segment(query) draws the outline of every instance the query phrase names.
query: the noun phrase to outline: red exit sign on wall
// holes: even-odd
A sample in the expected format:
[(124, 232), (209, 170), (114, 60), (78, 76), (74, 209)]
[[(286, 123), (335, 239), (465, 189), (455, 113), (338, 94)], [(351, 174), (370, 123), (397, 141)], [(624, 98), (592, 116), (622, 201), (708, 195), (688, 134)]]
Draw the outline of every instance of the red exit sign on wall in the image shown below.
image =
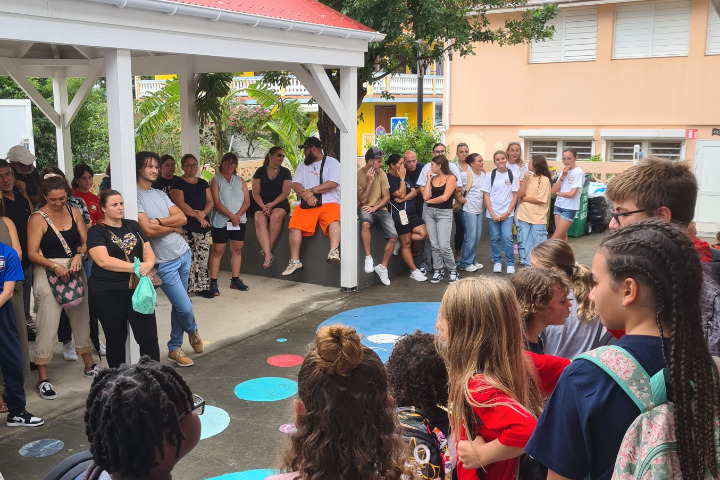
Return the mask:
[(686, 139), (697, 139), (698, 137), (698, 129), (686, 129)]

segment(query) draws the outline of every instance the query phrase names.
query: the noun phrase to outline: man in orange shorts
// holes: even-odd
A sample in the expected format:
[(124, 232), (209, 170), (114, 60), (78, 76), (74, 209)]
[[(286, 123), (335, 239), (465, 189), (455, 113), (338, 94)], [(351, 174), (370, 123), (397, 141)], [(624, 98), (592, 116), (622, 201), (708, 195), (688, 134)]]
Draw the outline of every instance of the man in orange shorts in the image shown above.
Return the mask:
[(336, 264), (340, 263), (340, 258), (338, 249), (340, 241), (340, 164), (338, 160), (323, 154), (320, 140), (316, 137), (308, 137), (300, 148), (304, 150), (305, 159), (303, 163), (299, 164), (293, 177), (292, 187), (301, 201), (295, 208), (289, 224), (289, 243), (291, 258), (289, 263), (282, 275), (290, 275), (303, 267), (299, 258), (302, 236), (313, 236), (318, 222), (324, 234), (329, 237), (330, 249), (327, 259), (327, 263)]

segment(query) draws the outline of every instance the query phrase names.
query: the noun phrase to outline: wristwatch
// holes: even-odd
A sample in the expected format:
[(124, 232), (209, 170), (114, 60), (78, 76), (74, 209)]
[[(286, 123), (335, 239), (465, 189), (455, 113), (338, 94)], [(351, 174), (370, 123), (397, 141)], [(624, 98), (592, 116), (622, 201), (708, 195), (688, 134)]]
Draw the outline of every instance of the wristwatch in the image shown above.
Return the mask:
[(314, 194), (315, 193), (314, 188), (315, 187), (311, 187), (310, 191)]

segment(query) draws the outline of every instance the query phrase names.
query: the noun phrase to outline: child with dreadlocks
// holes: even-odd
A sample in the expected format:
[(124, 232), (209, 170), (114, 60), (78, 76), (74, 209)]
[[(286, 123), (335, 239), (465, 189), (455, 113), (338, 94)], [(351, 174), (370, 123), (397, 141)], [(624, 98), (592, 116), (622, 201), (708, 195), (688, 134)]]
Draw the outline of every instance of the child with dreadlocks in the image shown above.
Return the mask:
[(94, 380), (87, 399), (85, 416), (86, 434), (90, 443), (93, 461), (84, 474), (83, 480), (98, 480), (104, 478), (141, 479), (151, 480), (160, 479), (167, 480), (172, 478), (171, 472), (176, 463), (196, 446), (200, 438), (200, 420), (198, 415), (203, 413), (205, 402), (201, 397), (193, 394), (181, 376), (173, 369), (144, 356), (133, 366), (124, 365), (104, 370)]
[[(628, 449), (620, 447), (630, 426), (641, 413), (639, 405), (626, 391), (644, 393), (647, 389), (625, 387), (617, 383), (641, 373), (638, 363), (650, 377), (665, 369), (665, 383), (668, 398), (674, 405), (674, 430), (677, 440), (677, 460), (647, 465), (669, 467), (675, 478), (698, 479), (709, 475), (718, 478), (718, 449), (713, 430), (718, 421), (718, 402), (720, 398), (718, 371), (705, 345), (701, 323), (699, 300), (703, 279), (699, 258), (686, 234), (670, 224), (648, 221), (630, 225), (609, 234), (602, 242), (592, 264), (594, 286), (590, 294), (603, 324), (609, 329), (624, 329), (626, 334), (614, 344), (625, 351), (601, 350), (590, 352), (566, 368), (540, 419), (536, 429), (526, 448), (527, 452), (550, 469), (548, 479), (576, 478), (611, 479), (612, 471), (625, 468), (618, 455), (631, 453)], [(614, 365), (626, 372), (614, 379), (594, 359), (603, 360), (603, 366)], [(663, 381), (650, 385), (654, 396)], [(648, 450), (638, 450), (641, 458)]]
[(448, 414), (446, 409), (448, 398), (448, 380), (444, 362), (437, 349), (434, 335), (418, 330), (412, 334), (404, 335), (394, 344), (392, 352), (386, 364), (391, 394), (398, 408), (397, 414), (402, 428), (403, 438), (408, 446), (408, 463), (415, 471), (417, 480), (446, 479), (446, 467), (450, 467), (447, 437), (449, 432)]

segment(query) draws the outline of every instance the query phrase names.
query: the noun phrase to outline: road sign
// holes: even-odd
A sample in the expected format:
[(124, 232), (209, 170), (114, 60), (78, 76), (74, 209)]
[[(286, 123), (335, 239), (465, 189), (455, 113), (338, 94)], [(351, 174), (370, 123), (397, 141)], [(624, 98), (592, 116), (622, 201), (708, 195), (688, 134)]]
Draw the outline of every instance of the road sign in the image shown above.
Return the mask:
[(391, 135), (396, 133), (396, 131), (402, 131), (407, 129), (407, 125), (408, 121), (407, 117), (391, 117)]
[(381, 125), (382, 126), (378, 126), (375, 131), (375, 135), (379, 137), (380, 136), (382, 136), (386, 134), (386, 132), (385, 128)]
[(697, 139), (698, 137), (698, 129), (686, 129), (686, 139)]

